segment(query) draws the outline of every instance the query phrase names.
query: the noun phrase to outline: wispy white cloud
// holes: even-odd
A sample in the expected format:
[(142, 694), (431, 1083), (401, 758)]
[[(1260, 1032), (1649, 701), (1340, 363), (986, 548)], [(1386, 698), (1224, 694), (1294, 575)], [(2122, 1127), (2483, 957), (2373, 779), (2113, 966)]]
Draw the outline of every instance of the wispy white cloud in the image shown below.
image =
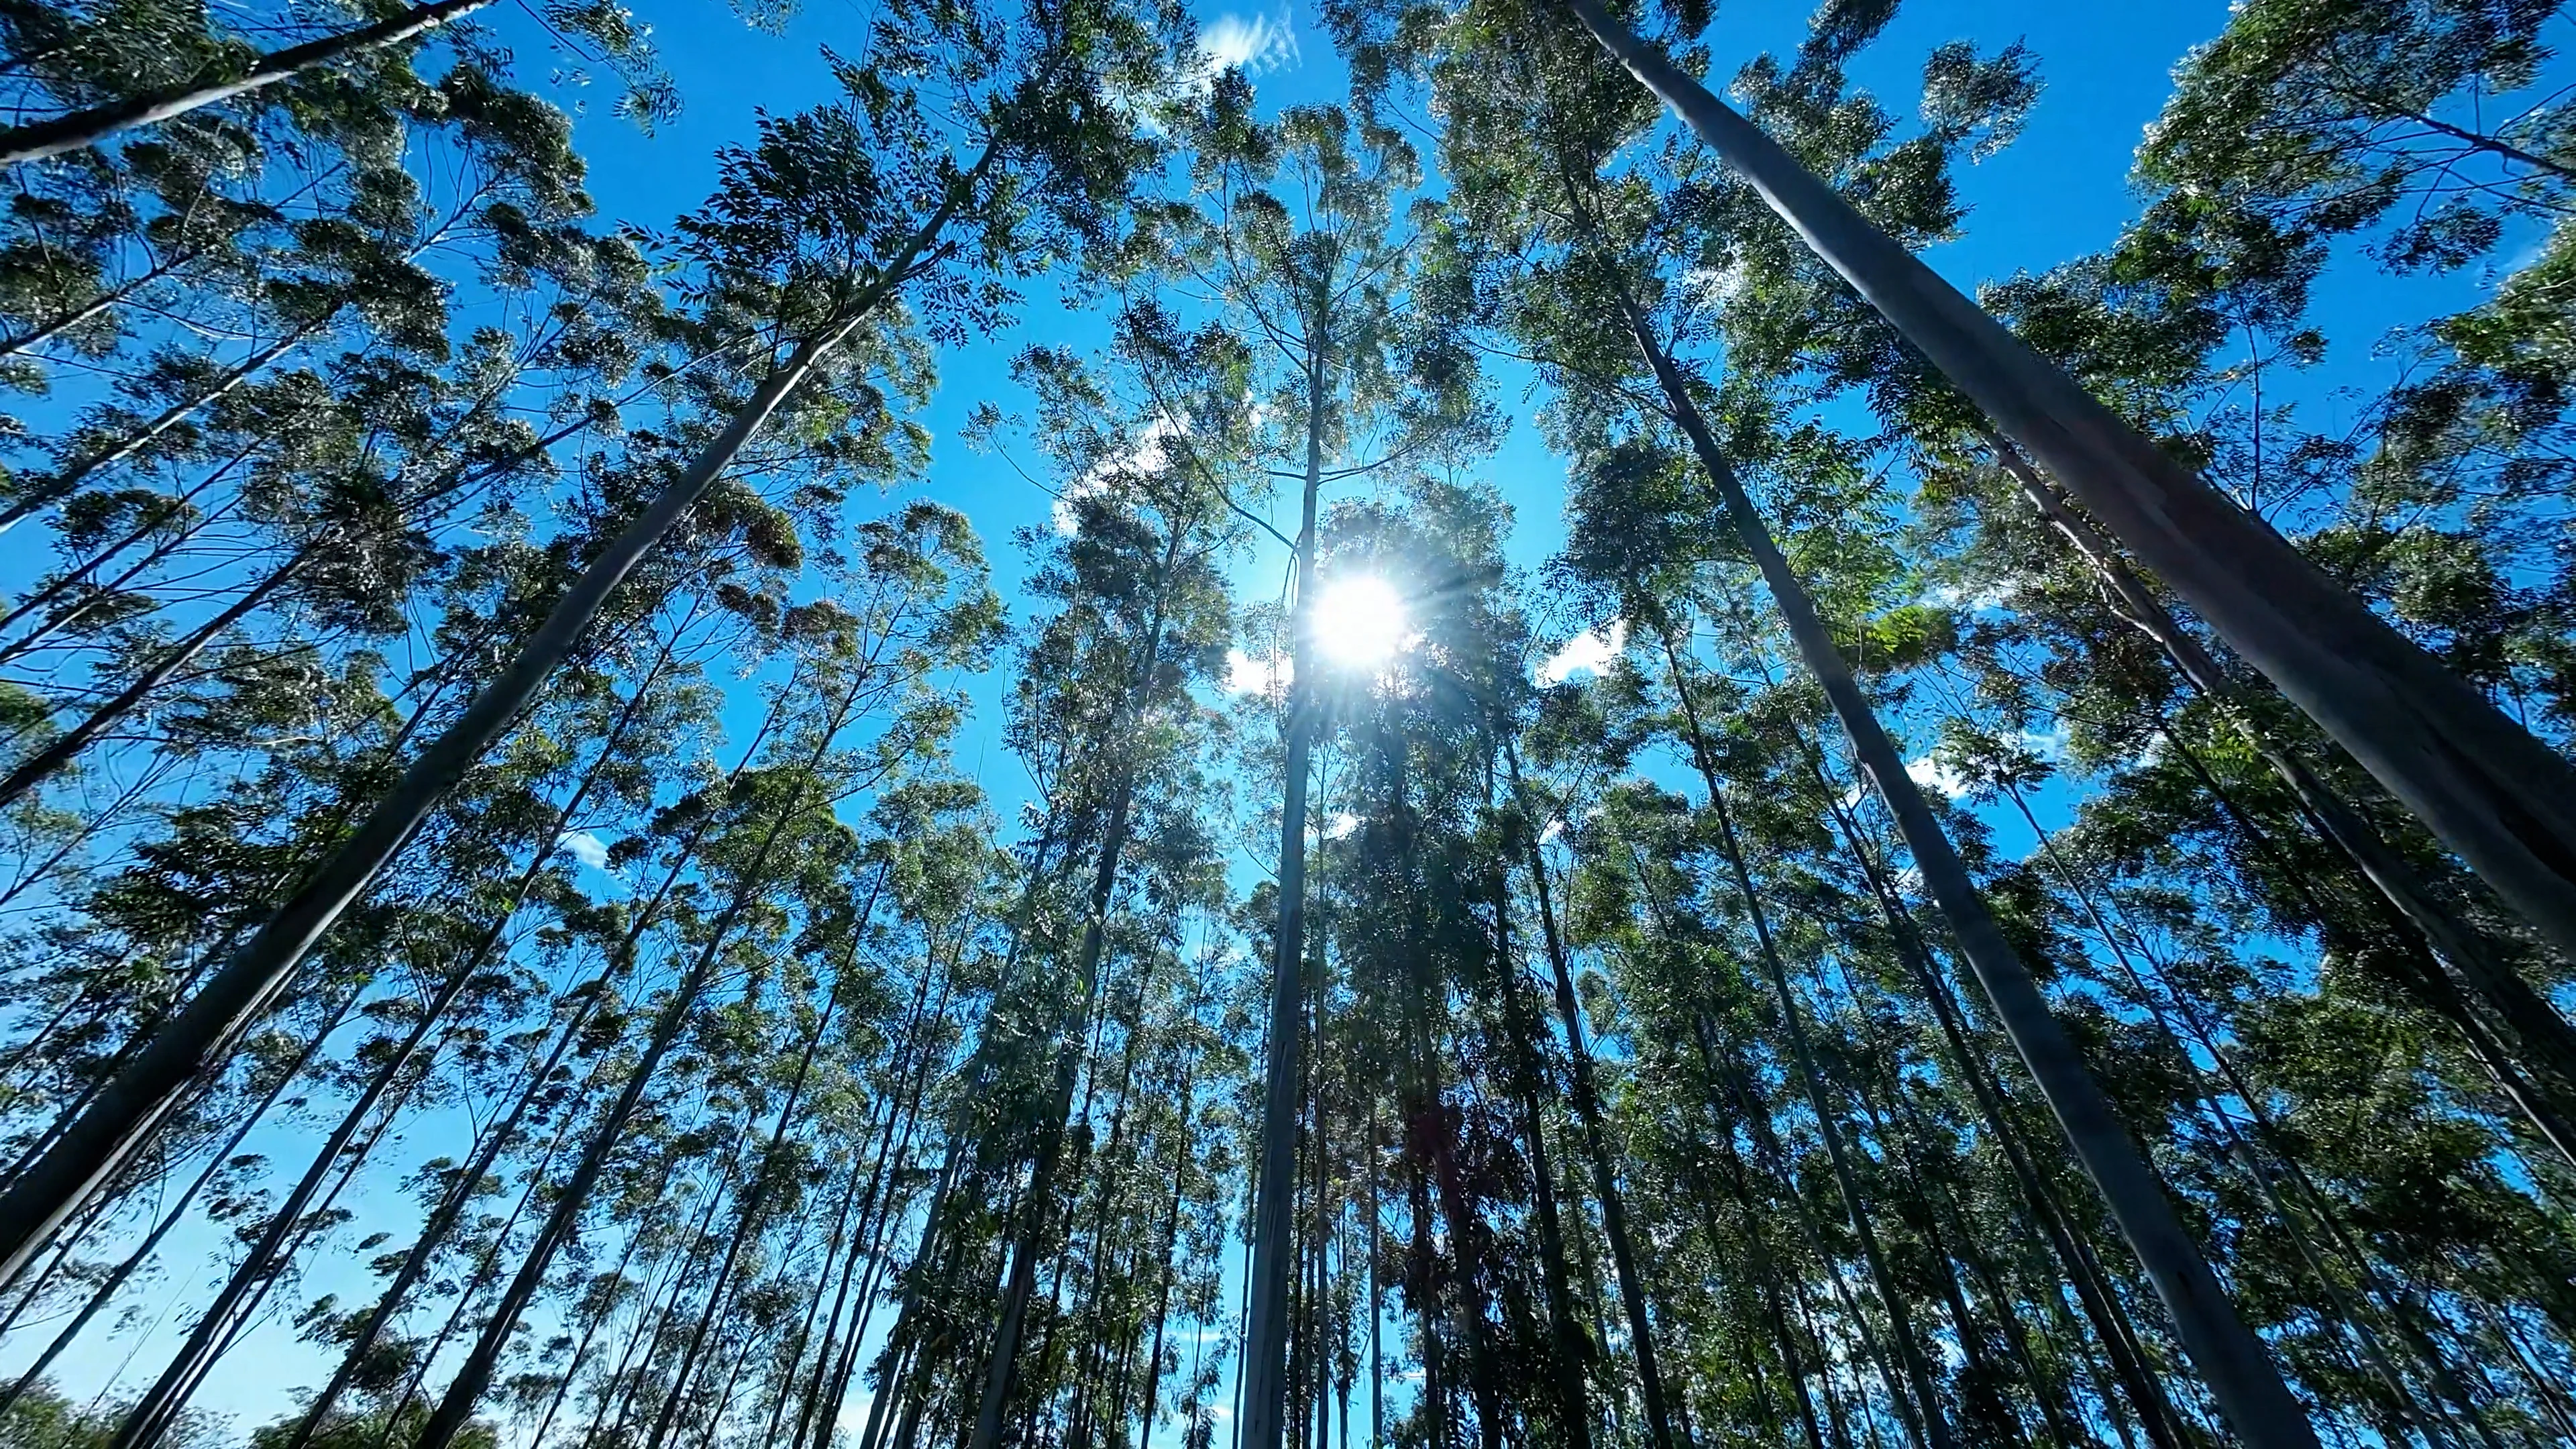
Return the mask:
[(1228, 67), (1238, 67), (1255, 76), (1277, 69), (1295, 68), (1301, 61), (1300, 49), (1290, 11), (1284, 6), (1274, 15), (1225, 13), (1201, 29), (1200, 50), (1207, 76), (1211, 78)]
[(1052, 521), (1058, 535), (1070, 537), (1079, 524), (1075, 506), (1082, 499), (1099, 494), (1120, 473), (1145, 474), (1159, 470), (1166, 464), (1165, 440), (1182, 430), (1167, 419), (1158, 417), (1147, 424), (1132, 448), (1124, 454), (1103, 459), (1061, 493), (1052, 504)]
[(1991, 584), (1973, 589), (1955, 585), (1937, 585), (1927, 590), (1920, 601), (1926, 604), (1947, 609), (1964, 609), (1972, 614), (1999, 611), (2004, 607), (2009, 593), (2005, 588)]
[(1565, 823), (1560, 817), (1550, 820), (1542, 830), (1539, 839), (1540, 844), (1545, 845), (1553, 842), (1564, 833)]
[(1228, 671), (1224, 689), (1233, 694), (1273, 693), (1284, 688), (1293, 679), (1293, 661), (1285, 656), (1273, 656), (1257, 659), (1238, 649), (1229, 649), (1227, 655)]
[(563, 834), (557, 841), (557, 847), (573, 855), (578, 862), (592, 869), (605, 870), (608, 859), (608, 846), (589, 831), (574, 831)]
[(2017, 741), (2021, 747), (2045, 761), (2052, 763), (2061, 762), (2067, 757), (2071, 743), (2071, 727), (2063, 718), (2053, 719), (2047, 731), (2017, 731)]
[(1534, 677), (1543, 686), (1557, 685), (1578, 671), (1599, 675), (1625, 651), (1627, 640), (1627, 621), (1615, 620), (1605, 633), (1589, 630), (1579, 633), (1537, 667)]
[(1331, 816), (1322, 827), (1321, 833), (1324, 839), (1337, 840), (1346, 838), (1357, 830), (1361, 822), (1357, 815), (1349, 812), (1338, 812)]
[(1937, 790), (1949, 798), (1955, 799), (1967, 794), (1971, 786), (1967, 778), (1947, 764), (1933, 757), (1928, 756), (1907, 762), (1906, 769), (1908, 774), (1918, 785)]

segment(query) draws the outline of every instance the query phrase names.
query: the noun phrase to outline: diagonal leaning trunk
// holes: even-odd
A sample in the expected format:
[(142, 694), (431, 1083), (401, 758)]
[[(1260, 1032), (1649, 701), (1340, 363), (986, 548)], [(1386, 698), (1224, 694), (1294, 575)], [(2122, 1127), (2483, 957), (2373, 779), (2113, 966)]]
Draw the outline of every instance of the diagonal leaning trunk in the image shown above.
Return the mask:
[(2174, 1321), (2178, 1335), (2234, 1431), (2252, 1449), (2317, 1449), (2315, 1431), (2256, 1336), (2245, 1326), (2026, 967), (2001, 930), (1851, 673), (1796, 574), (1791, 570), (1698, 410), (1684, 376), (1664, 350), (1638, 306), (1623, 290), (1618, 301), (1632, 337), (1716, 492), (1733, 528), (1776, 600), (1798, 652), (1849, 736), (1858, 764), (1891, 811), (1910, 852), (2001, 1022)]
[(1756, 127), (1614, 18), (1601, 0), (1566, 0), (1598, 44), (1683, 117), (1699, 138), (1745, 177), (1806, 242), (2009, 436), (2068, 489), (2229, 644), (2346, 749), (2559, 950), (2576, 959), (2576, 768), (2328, 578), (2278, 534), (2172, 459), (1870, 222)]
[[(2576, 1030), (2499, 955), (2485, 935), (2438, 896), (2360, 814), (2293, 753), (2260, 729), (2243, 690), (2102, 537), (2010, 443), (1989, 433), (1984, 441), (2044, 519), (2083, 557), (2117, 598), (2114, 612), (2159, 644), (2189, 684), (2215, 704), (2294, 795), (2318, 833), (2343, 854), (2400, 916), (2413, 955), (2427, 947), (2452, 964), (2513, 1034), (2526, 1062), (2542, 1066), (2562, 1082), (2576, 1082)], [(2552, 1103), (2534, 1098), (2501, 1072), (2509, 1093), (2545, 1138), (2576, 1164), (2576, 1147)], [(2447, 1005), (2446, 978), (2429, 966), (2425, 986)], [(2444, 1011), (2479, 1046), (2482, 1033), (2470, 1016)]]
[(997, 138), (948, 186), (938, 205), (834, 321), (801, 341), (764, 379), (715, 439), (582, 571), (511, 663), (415, 761), (348, 840), (117, 1076), (55, 1145), (0, 1195), (0, 1278), (14, 1271), (61, 1221), (102, 1189), (154, 1132), (190, 1082), (219, 1058), (291, 977), (295, 967), (421, 827), (457, 782), (531, 704), (624, 579), (701, 498), (815, 367), (905, 284), (1002, 152)]
[(488, 6), (493, 0), (434, 0), (378, 22), (262, 55), (234, 79), (204, 79), (156, 89), (119, 101), (0, 131), (0, 166), (9, 166), (89, 146), (125, 130), (177, 117), (199, 108), (289, 79), (304, 71), (407, 41)]
[(297, 964), (392, 859), (466, 771), (534, 699), (617, 586), (714, 481), (758, 428), (852, 323), (803, 343), (764, 383), (720, 437), (587, 567), (512, 664), (409, 768), (390, 794), (314, 877), (148, 1044), (52, 1149), (0, 1196), (0, 1273), (15, 1267), (61, 1220), (100, 1189), (151, 1135), (189, 1082), (214, 1062), (286, 983)]

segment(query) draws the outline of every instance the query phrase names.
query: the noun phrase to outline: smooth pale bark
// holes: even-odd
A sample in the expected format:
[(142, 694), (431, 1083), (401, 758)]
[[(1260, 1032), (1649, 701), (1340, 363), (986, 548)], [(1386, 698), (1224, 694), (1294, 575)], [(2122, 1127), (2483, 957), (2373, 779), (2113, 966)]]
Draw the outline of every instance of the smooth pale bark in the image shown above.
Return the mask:
[(1993, 1008), (2174, 1321), (2178, 1335), (2236, 1433), (2255, 1449), (2317, 1449), (2316, 1434), (2260, 1341), (2243, 1323), (2019, 956), (1996, 922), (1804, 591), (1698, 411), (1687, 383), (1630, 298), (1620, 300), (1636, 342), (1714, 488), (1738, 539), (1750, 554), (1781, 611), (1795, 646), (1850, 738), (1860, 769), (1887, 804), (1922, 876)]
[(124, 460), (210, 403), (235, 390), (320, 328), (321, 323), (309, 322), (298, 326), (227, 371), (207, 390), (174, 403), (111, 446), (82, 457), (51, 477), (44, 478), (0, 511), (0, 533), (76, 491), (94, 472)]
[(458, 781), (532, 702), (626, 577), (707, 491), (824, 357), (894, 293), (933, 244), (999, 151), (990, 145), (839, 321), (800, 342), (755, 390), (719, 435), (583, 570), (504, 672), (409, 766), (396, 786), (321, 869), (128, 1065), (54, 1147), (0, 1196), (0, 1275), (14, 1269), (51, 1229), (94, 1193), (157, 1127), (186, 1084), (228, 1050), (290, 978), (296, 966), (418, 830)]
[[(335, 1373), (306, 1409), (285, 1449), (306, 1449), (341, 1394), (345, 1392), (475, 1196), (476, 1189), (517, 1135), (519, 1126), (557, 1070), (578, 1043), (591, 1015), (608, 996), (614, 978), (630, 964), (646, 932), (652, 927), (715, 817), (707, 811), (694, 823), (652, 897), (633, 916), (603, 969), (577, 989), (581, 1003), (557, 1029), (552, 1045), (501, 1122), (478, 1142), (474, 1155), (443, 1192), (410, 1249), (349, 1344)], [(739, 779), (779, 719), (774, 706), (727, 781)], [(587, 1093), (587, 1083), (567, 1111), (567, 1115)]]
[[(2059, 480), (2222, 638), (2333, 737), (2563, 953), (2576, 959), (2576, 767), (2507, 717), (2493, 703), (2328, 578), (2276, 532), (2166, 454), (1869, 221), (1762, 132), (1615, 19), (1600, 0), (1567, 0), (1583, 27), (1743, 176), (1793, 229), (2014, 441)], [(2295, 1405), (2255, 1383), (2239, 1410), (2256, 1416), (2239, 1429), (2262, 1439), (2264, 1424)], [(2307, 1444), (2314, 1433), (2300, 1428), (2289, 1442)]]
[(851, 938), (823, 1007), (801, 1046), (797, 1067), (747, 1191), (742, 1192), (735, 1207), (736, 1222), (712, 1284), (707, 1290), (647, 1440), (651, 1445), (664, 1443), (673, 1430), (692, 1371), (726, 1296), (745, 1246), (760, 1224), (760, 1213), (776, 1175), (765, 1166), (778, 1151), (793, 1124), (825, 1033), (839, 1010), (843, 993), (890, 868), (881, 865), (851, 932)]
[(461, 959), (443, 978), (406, 1037), (381, 1061), (249, 1250), (160, 1377), (129, 1410), (118, 1432), (116, 1447), (157, 1441), (168, 1428), (209, 1366), (219, 1335), (257, 1307), (258, 1299), (283, 1271), (288, 1235), (298, 1227), (334, 1164), (474, 978), (491, 958), (528, 892), (558, 848), (557, 841), (578, 814), (673, 655), (669, 642), (612, 722), (594, 762), (540, 834), (529, 860), (511, 885), (504, 904)]
[[(258, 1101), (241, 1113), (229, 1135), (207, 1158), (200, 1171), (167, 1207), (150, 1231), (92, 1293), (72, 1319), (0, 1397), (0, 1416), (5, 1414), (30, 1389), (43, 1380), (44, 1373), (149, 1258), (169, 1232), (179, 1224), (208, 1183), (237, 1152), (248, 1134), (263, 1120), (269, 1110), (308, 1067), (357, 1002), (359, 992), (351, 992), (284, 1070), (280, 1071)], [(34, 1302), (42, 1287), (32, 1284), (11, 1317)]]
[(1100, 743), (1113, 793), (1090, 888), (1076, 968), (1078, 992), (1065, 1023), (1047, 1121), (1033, 1168), (1026, 1213), (1013, 1235), (1012, 1262), (970, 1449), (995, 1449), (1000, 1442), (1003, 1412), (1017, 1374), (1017, 1357), (1032, 1293), (1063, 1146), (1072, 1124), (1067, 1118), (1082, 1054), (1075, 1049), (1097, 993), (1109, 913), (1130, 830), (1134, 786), (1133, 742), (1128, 727), (1159, 666), (1170, 590), (1193, 519), (1187, 514), (1173, 517), (1145, 634), (1135, 647), (1127, 688)]
[(302, 550), (190, 634), (167, 649), (117, 693), (60, 736), (0, 778), (0, 811), (9, 807), (75, 761), (93, 743), (132, 714), (169, 678), (196, 658), (222, 634), (271, 599), (315, 557), (313, 546)]
[(796, 768), (801, 772), (798, 784), (767, 825), (720, 913), (707, 925), (705, 941), (654, 1020), (652, 1031), (613, 1103), (590, 1132), (578, 1162), (554, 1198), (547, 1218), (457, 1373), (421, 1431), (413, 1449), (445, 1449), (466, 1426), (518, 1322), (538, 1292), (555, 1256), (577, 1231), (589, 1197), (667, 1056), (712, 980), (737, 921), (776, 884), (764, 874), (789, 829), (816, 807), (811, 799), (817, 776), (841, 731), (847, 727), (875, 672), (863, 665), (853, 671)]
[[(1857, 824), (1826, 777), (1819, 756), (1810, 749), (1810, 767), (1849, 853), (1860, 868), (1894, 937), (1897, 952), (1934, 1014), (1957, 1070), (1968, 1082), (1978, 1110), (2007, 1159), (2017, 1183), (2111, 1363), (2114, 1376), (2157, 1449), (2181, 1449), (2182, 1437), (2172, 1421), (2172, 1410), (2151, 1368), (2131, 1353), (2118, 1308), (2091, 1269), (2045, 1180), (2040, 1176), (1983, 1061), (1969, 1043), (1957, 1006), (1881, 862), (1865, 846)], [(2114, 1422), (2126, 1443), (2128, 1427), (2114, 1414)]]
[(1321, 485), (1325, 381), (1321, 340), (1310, 344), (1306, 365), (1308, 420), (1301, 531), (1298, 536), (1292, 628), (1292, 667), (1286, 731), (1272, 986), (1258, 1179), (1255, 1194), (1238, 1442), (1241, 1449), (1281, 1449), (1286, 1409), (1292, 1224), (1304, 1005), (1305, 837), (1310, 756), (1321, 721), (1311, 618), (1315, 599), (1318, 497)]
[(487, 7), (493, 0), (436, 0), (374, 23), (263, 55), (237, 77), (158, 88), (124, 100), (0, 131), (0, 166), (9, 166), (89, 146), (128, 129), (171, 119), (202, 107), (292, 78), (300, 72), (403, 42)]
[[(2431, 949), (2452, 963), (2513, 1033), (2528, 1060), (2544, 1065), (2563, 1080), (2576, 1081), (2576, 1028), (2496, 954), (2491, 942), (2436, 894), (2361, 815), (2293, 753), (2259, 729), (2242, 691), (2211, 654), (2180, 623), (2103, 537), (2009, 442), (1989, 434), (1987, 444), (2039, 513), (2090, 564), (2119, 600), (2114, 611), (2160, 646), (2189, 683), (2216, 705), (2298, 800), (2318, 833), (2345, 856)], [(2545, 1104), (2534, 1114), (2535, 1126), (2574, 1163), (2576, 1152), (2562, 1123)], [(2477, 1032), (2473, 1022), (2461, 1021), (2464, 1031)]]

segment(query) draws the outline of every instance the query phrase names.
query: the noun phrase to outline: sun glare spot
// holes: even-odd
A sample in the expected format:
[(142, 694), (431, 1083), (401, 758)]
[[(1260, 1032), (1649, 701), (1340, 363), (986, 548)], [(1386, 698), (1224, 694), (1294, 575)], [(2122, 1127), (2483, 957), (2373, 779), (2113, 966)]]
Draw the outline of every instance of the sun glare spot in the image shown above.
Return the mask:
[(1404, 599), (1384, 579), (1359, 574), (1338, 579), (1325, 586), (1316, 599), (1313, 620), (1315, 644), (1331, 659), (1346, 666), (1370, 667), (1385, 663), (1410, 643)]

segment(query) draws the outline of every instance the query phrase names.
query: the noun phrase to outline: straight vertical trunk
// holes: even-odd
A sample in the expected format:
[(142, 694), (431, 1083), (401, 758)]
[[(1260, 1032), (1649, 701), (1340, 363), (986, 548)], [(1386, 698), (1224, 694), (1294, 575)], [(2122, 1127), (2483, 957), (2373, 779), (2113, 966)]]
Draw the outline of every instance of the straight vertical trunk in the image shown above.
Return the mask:
[(1296, 1146), (1303, 1017), (1305, 850), (1309, 767), (1321, 710), (1314, 674), (1318, 661), (1312, 637), (1326, 383), (1321, 338), (1309, 344), (1307, 372), (1307, 448), (1292, 620), (1292, 650), (1277, 883), (1278, 919), (1275, 933), (1258, 1179), (1254, 1194), (1239, 1449), (1281, 1449), (1285, 1424)]
[[(1523, 834), (1553, 980), (1556, 1011), (1567, 1041), (1572, 1096), (1585, 1144), (1639, 1369), (1640, 1391), (1655, 1449), (1674, 1449), (1673, 1436), (1645, 1291), (1603, 1125), (1598, 1089), (1567, 956), (1555, 918), (1537, 826), (1522, 804)], [(1506, 747), (1506, 757), (1517, 804), (1521, 789), (1516, 752)]]

